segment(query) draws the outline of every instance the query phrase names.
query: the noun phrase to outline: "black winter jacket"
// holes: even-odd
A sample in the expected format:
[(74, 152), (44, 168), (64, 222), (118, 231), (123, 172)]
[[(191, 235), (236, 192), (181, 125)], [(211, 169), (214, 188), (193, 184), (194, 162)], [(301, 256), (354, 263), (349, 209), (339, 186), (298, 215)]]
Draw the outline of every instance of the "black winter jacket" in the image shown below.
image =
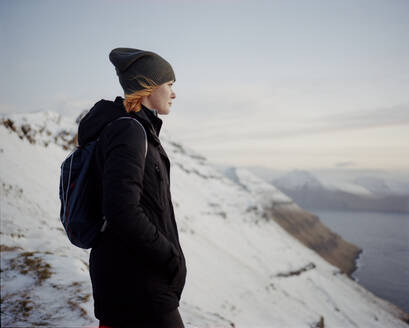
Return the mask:
[[(92, 248), (90, 256), (90, 272), (92, 284), (96, 317), (101, 320), (119, 323), (128, 323), (145, 315), (166, 313), (178, 307), (186, 276), (185, 259), (180, 245), (170, 193), (170, 161), (158, 138), (162, 123), (150, 110), (143, 106), (139, 112), (127, 114), (123, 106), (121, 97), (117, 97), (114, 102), (102, 100), (97, 103), (80, 122), (78, 134), (79, 145), (82, 145), (99, 137), (95, 155), (95, 179), (102, 202), (102, 212), (108, 223), (107, 229), (102, 233), (96, 246)], [(124, 116), (134, 116), (144, 126), (148, 140), (148, 148), (145, 159), (145, 134), (139, 123), (129, 119), (115, 120)]]

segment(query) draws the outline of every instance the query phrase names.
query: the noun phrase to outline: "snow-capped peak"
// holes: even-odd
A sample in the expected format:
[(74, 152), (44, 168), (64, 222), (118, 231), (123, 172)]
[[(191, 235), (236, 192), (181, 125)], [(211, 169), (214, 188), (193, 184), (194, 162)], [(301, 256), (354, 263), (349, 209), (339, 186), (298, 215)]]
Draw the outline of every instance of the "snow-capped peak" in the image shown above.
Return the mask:
[(275, 180), (274, 180), (273, 184), (281, 188), (294, 190), (301, 189), (306, 187), (309, 189), (322, 189), (322, 185), (318, 179), (313, 175), (307, 171), (303, 170), (294, 170)]

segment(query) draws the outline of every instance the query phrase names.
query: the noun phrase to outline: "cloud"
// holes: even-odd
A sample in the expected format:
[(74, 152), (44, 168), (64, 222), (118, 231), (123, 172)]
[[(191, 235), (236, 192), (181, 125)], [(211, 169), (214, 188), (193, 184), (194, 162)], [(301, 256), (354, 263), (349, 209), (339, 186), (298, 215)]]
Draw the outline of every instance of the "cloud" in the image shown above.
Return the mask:
[(381, 127), (389, 127), (409, 125), (409, 105), (399, 105), (362, 111), (351, 111), (313, 118), (308, 116), (296, 116), (292, 113), (281, 113), (276, 110), (258, 112), (255, 104), (247, 114), (231, 115), (218, 114), (215, 118), (204, 117), (200, 114), (180, 118), (177, 128), (184, 132), (184, 137), (196, 142), (228, 144), (236, 142), (252, 142), (269, 143), (271, 139), (286, 139), (340, 132), (357, 131)]
[(395, 125), (402, 125), (409, 124), (409, 104), (403, 104), (387, 107), (383, 107), (369, 110), (343, 113), (333, 115), (323, 118), (322, 124), (326, 124), (343, 129), (351, 129), (373, 127), (383, 127)]
[(356, 166), (356, 163), (352, 161), (347, 161), (343, 162), (337, 162), (335, 165), (335, 167), (339, 168), (343, 168), (348, 167)]
[(322, 134), (363, 129), (409, 125), (409, 104), (405, 104), (362, 111), (339, 113), (321, 117), (317, 119), (313, 119), (305, 116), (294, 119), (280, 117), (279, 120), (274, 120), (274, 114), (270, 117), (266, 116), (264, 120), (260, 119), (254, 120), (250, 118), (236, 131), (237, 138), (241, 135), (246, 138), (256, 139), (265, 138), (288, 138)]

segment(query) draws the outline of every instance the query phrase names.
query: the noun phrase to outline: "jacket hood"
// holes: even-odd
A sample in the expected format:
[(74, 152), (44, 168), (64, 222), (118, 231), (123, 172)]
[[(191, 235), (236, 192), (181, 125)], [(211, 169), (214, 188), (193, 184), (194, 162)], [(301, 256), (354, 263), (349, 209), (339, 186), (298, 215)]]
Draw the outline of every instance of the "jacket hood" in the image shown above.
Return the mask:
[(101, 100), (95, 104), (79, 123), (78, 134), (78, 142), (80, 146), (97, 139), (105, 126), (114, 120), (120, 117), (128, 116), (137, 118), (145, 126), (151, 130), (155, 129), (154, 131), (158, 137), (162, 124), (162, 120), (154, 115), (151, 110), (142, 105), (141, 111), (137, 112), (127, 113), (123, 105), (123, 97), (116, 97), (115, 101)]

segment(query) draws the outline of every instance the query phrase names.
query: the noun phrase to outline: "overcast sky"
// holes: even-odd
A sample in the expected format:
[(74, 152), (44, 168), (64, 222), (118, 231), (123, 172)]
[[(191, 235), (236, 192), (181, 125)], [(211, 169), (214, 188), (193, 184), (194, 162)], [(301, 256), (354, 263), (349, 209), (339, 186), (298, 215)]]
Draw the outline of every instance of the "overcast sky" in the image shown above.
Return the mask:
[(163, 118), (165, 127), (171, 136), (206, 156), (211, 162), (238, 165), (261, 165), (278, 169), (343, 167), (353, 168), (409, 169), (409, 0), (279, 1), (158, 1), (105, 0), (93, 1), (37, 1), (0, 0), (0, 113), (51, 110), (69, 113), (89, 108), (101, 98), (110, 99), (122, 94), (114, 69), (108, 58), (109, 51), (116, 47), (131, 47), (157, 52), (171, 63), (176, 73), (175, 91), (177, 95), (170, 115)]

